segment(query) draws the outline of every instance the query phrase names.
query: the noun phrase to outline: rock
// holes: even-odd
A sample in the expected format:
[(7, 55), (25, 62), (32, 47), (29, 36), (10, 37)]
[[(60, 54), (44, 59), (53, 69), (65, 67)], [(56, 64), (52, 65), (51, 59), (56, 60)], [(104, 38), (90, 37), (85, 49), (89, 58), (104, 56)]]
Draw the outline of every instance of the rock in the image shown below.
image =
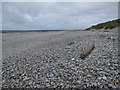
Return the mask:
[(106, 80), (108, 78), (105, 76), (103, 76), (102, 79)]
[(75, 82), (79, 83), (77, 84), (81, 84), (81, 81), (79, 80)]
[(108, 87), (111, 88), (112, 88), (113, 84), (108, 84)]
[(44, 81), (49, 82), (49, 80), (47, 79)]
[(46, 83), (46, 87), (50, 87), (50, 84), (48, 83)]
[(106, 72), (105, 71), (101, 71), (97, 73), (104, 74), (105, 76)]
[(97, 83), (92, 83), (92, 87), (93, 86), (97, 87)]
[(93, 75), (88, 74), (90, 75), (87, 75), (87, 77), (91, 77)]
[(76, 59), (72, 58), (72, 61)]
[(12, 56), (9, 56), (9, 58), (12, 58)]
[(84, 66), (83, 69), (87, 69), (87, 66)]
[(23, 81), (25, 81), (29, 78), (26, 77), (24, 77)]
[[(78, 38), (70, 38), (63, 40), (59, 41), (55, 41), (51, 39), (52, 43), (51, 42), (51, 41), (46, 44), (46, 43), (37, 47), (32, 48), (23, 52), (19, 54), (17, 54), (18, 57), (11, 56), (9, 59), (9, 57), (3, 60), (3, 64), (2, 66), (3, 70), (2, 77), (3, 87), (12, 86), (14, 89), (14, 87), (35, 88), (33, 87), (42, 88), (46, 88), (44, 87), (53, 88), (59, 87), (64, 88), (74, 88), (81, 87), (79, 88), (90, 87), (100, 87), (104, 89), (105, 88), (109, 89), (110, 88), (116, 88), (119, 83), (118, 79), (119, 77), (119, 73), (118, 66), (119, 68), (118, 61), (118, 49), (117, 45), (116, 40), (113, 43), (113, 38), (117, 39), (117, 34), (116, 36), (108, 33), (107, 34), (101, 33), (101, 38), (95, 34), (94, 37), (91, 34), (90, 37), (85, 37), (82, 41), (82, 37), (80, 41)], [(94, 42), (96, 47), (89, 55), (89, 56), (84, 59), (80, 59), (80, 52), (81, 54), (83, 49), (84, 50), (93, 42)], [(67, 43), (71, 42), (73, 41), (76, 43), (73, 45), (67, 45)], [(110, 37), (110, 38), (108, 42), (108, 37)], [(111, 40), (111, 36), (113, 37)], [(74, 34), (74, 32), (71, 33)], [(77, 36), (76, 34), (75, 37)], [(8, 78), (11, 77), (10, 79)]]

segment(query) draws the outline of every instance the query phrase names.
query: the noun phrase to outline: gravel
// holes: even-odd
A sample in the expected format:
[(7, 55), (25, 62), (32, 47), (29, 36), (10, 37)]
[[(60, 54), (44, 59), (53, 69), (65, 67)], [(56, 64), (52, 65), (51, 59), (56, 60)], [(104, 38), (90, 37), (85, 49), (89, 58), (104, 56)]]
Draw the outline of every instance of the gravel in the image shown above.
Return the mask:
[[(95, 31), (93, 35), (89, 35), (82, 37), (77, 34), (79, 32), (74, 32), (72, 33), (76, 33), (70, 37), (63, 37), (63, 39), (58, 40), (49, 42), (24, 51), (20, 53), (13, 56), (9, 56), (3, 60), (2, 73), (2, 87), (5, 88), (9, 87), (13, 88), (17, 87), (18, 88), (46, 88), (44, 87), (53, 88), (109, 88), (118, 88), (119, 82), (119, 71), (118, 66), (119, 68), (118, 61), (118, 33), (116, 32), (103, 32)], [(93, 43), (95, 43), (95, 48), (85, 59), (81, 59), (80, 56), (83, 50), (84, 50)], [(71, 42), (73, 42), (76, 44), (70, 45), (67, 44)]]

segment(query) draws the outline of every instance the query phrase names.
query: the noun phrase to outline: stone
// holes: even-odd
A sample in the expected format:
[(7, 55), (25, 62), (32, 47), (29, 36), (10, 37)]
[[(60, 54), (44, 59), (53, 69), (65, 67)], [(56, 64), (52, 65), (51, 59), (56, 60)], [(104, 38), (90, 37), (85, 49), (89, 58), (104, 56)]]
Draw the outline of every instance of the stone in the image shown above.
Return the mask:
[(102, 79), (106, 80), (108, 78), (105, 76), (103, 76)]
[(108, 87), (112, 88), (113, 85), (112, 84), (108, 84)]
[(87, 77), (91, 77), (93, 75), (88, 74), (90, 75), (87, 75)]
[(79, 80), (75, 82), (79, 83), (77, 84), (80, 84), (82, 82)]
[(76, 59), (72, 58), (72, 61)]

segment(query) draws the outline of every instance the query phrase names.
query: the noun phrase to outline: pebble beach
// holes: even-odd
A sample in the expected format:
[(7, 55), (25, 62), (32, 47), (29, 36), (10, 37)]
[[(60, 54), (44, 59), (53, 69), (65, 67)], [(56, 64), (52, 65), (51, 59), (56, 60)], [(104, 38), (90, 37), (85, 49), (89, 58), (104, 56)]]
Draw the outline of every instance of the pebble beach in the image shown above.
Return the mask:
[[(119, 88), (119, 82), (120, 84), (119, 75), (119, 68), (118, 59), (119, 61), (118, 52), (118, 28), (114, 28), (116, 29), (109, 30), (105, 33), (104, 29), (91, 31), (69, 31), (47, 32), (36, 32), (20, 33), (14, 37), (13, 37), (15, 33), (7, 34), (3, 35), (3, 50), (2, 71), (2, 88), (9, 88), (7, 87), (14, 88), (78, 88), (82, 89), (87, 88), (104, 88), (108, 89), (115, 88)], [(94, 42), (95, 46), (96, 47), (92, 51), (85, 59), (81, 59), (80, 55), (81, 55), (83, 51), (87, 50)], [(27, 37), (27, 36), (19, 38), (18, 36), (22, 34), (23, 35), (28, 35), (30, 37)], [(72, 42), (75, 42), (71, 45), (68, 44)], [(9, 40), (8, 36), (13, 38)], [(14, 42), (15, 40), (16, 38), (16, 42)], [(31, 37), (29, 41), (28, 39), (30, 38)]]

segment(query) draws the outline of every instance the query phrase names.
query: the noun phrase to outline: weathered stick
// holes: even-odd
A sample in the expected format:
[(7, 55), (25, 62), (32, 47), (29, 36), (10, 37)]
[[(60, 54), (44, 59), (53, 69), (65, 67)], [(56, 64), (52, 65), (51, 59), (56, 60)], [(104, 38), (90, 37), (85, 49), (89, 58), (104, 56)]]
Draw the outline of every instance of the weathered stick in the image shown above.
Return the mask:
[(84, 50), (82, 54), (81, 55), (81, 59), (85, 59), (86, 55), (87, 57), (95, 47), (95, 45), (93, 43), (88, 49)]

